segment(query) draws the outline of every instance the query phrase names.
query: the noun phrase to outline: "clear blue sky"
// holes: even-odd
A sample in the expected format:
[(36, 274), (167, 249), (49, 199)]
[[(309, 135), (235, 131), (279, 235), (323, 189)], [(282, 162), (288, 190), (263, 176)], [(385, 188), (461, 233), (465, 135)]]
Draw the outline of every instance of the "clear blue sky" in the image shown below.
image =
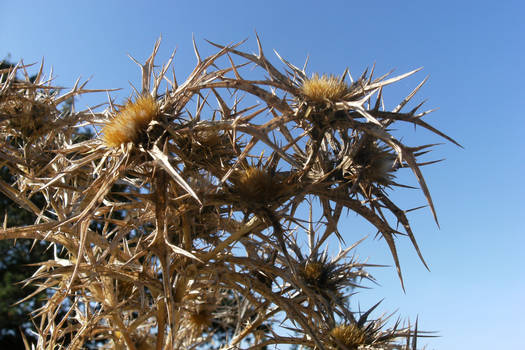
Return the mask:
[[(11, 60), (24, 59), (27, 64), (45, 58), (47, 70), (53, 65), (57, 84), (70, 87), (78, 76), (93, 77), (89, 88), (125, 88), (115, 95), (122, 100), (130, 94), (129, 82), (139, 82), (138, 68), (126, 57), (127, 53), (142, 61), (148, 56), (156, 39), (162, 33), (163, 39), (158, 62), (163, 62), (174, 48), (178, 48), (174, 64), (180, 79), (191, 70), (195, 61), (191, 45), (192, 32), (204, 55), (212, 49), (202, 39), (228, 43), (250, 38), (245, 48), (255, 49), (254, 30), (258, 32), (269, 56), (274, 48), (291, 62), (302, 65), (307, 53), (310, 57), (310, 71), (340, 73), (348, 66), (354, 76), (375, 62), (378, 74), (394, 68), (398, 74), (424, 65), (424, 71), (386, 91), (387, 104), (392, 105), (428, 74), (431, 78), (416, 100), (429, 99), (426, 106), (440, 108), (426, 120), (457, 139), (466, 149), (444, 144), (431, 153), (434, 159), (447, 158), (444, 162), (423, 169), (436, 205), (442, 228), (438, 230), (428, 209), (410, 214), (423, 253), (430, 265), (431, 272), (426, 271), (407, 242), (400, 241), (400, 251), (407, 292), (403, 294), (393, 268), (371, 271), (382, 286), (361, 293), (359, 301), (364, 309), (380, 298), (385, 298), (382, 311), (398, 311), (398, 315), (413, 320), (419, 315), (420, 329), (439, 331), (440, 338), (424, 340), (429, 349), (516, 349), (523, 345), (521, 332), (525, 329), (525, 229), (522, 221), (525, 216), (524, 155), (525, 110), (524, 69), (525, 34), (524, 25), (525, 6), (522, 1), (345, 1), (83, 1), (7, 1), (2, 4), (0, 14), (0, 59), (11, 53)], [(358, 253), (372, 263), (392, 265), (384, 242), (369, 240)], [(340, 224), (349, 242), (374, 231), (349, 219)], [(402, 191), (394, 195), (407, 208), (424, 204), (424, 199), (418, 191)], [(437, 142), (441, 140), (420, 130), (404, 129), (406, 143)], [(105, 94), (99, 94), (78, 100), (79, 107), (104, 101)]]

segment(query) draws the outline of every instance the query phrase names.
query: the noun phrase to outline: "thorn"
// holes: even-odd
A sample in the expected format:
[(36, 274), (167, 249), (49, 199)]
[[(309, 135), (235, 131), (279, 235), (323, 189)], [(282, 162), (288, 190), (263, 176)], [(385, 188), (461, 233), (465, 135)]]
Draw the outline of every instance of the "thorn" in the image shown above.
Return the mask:
[(197, 47), (196, 45), (194, 33), (192, 33), (192, 39), (194, 51), (198, 61), (198, 64), (201, 64), (202, 61)]

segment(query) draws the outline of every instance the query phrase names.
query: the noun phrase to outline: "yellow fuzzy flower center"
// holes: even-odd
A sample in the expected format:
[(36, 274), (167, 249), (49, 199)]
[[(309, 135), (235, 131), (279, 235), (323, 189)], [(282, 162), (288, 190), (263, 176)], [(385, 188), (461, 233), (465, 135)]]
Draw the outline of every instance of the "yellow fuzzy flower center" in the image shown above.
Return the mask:
[(118, 147), (122, 144), (130, 142), (137, 142), (139, 137), (146, 129), (149, 123), (157, 117), (159, 113), (158, 105), (153, 97), (149, 96), (141, 96), (134, 102), (129, 102), (116, 114), (114, 118), (105, 125), (102, 131), (104, 135), (104, 142), (109, 147)]

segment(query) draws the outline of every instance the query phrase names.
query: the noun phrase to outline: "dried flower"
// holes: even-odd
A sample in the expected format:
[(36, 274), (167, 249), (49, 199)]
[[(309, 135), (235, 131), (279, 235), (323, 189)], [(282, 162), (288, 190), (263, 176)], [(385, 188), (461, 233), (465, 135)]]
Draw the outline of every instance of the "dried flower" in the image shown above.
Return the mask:
[(316, 72), (310, 79), (306, 79), (303, 83), (300, 90), (307, 100), (316, 103), (320, 103), (328, 101), (335, 102), (342, 99), (349, 91), (348, 87), (338, 76), (324, 74), (320, 77)]
[(325, 268), (324, 263), (320, 262), (315, 261), (317, 262), (307, 262), (304, 268), (304, 276), (307, 282), (311, 283), (312, 284), (317, 284), (325, 271), (324, 272)]
[(212, 174), (221, 177), (224, 175), (224, 165), (228, 164), (235, 155), (230, 137), (226, 134), (213, 131), (203, 131), (190, 134), (184, 134), (175, 140), (181, 151), (187, 164), (208, 168)]
[(51, 116), (56, 110), (50, 101), (48, 101), (37, 99), (29, 99), (19, 94), (13, 94), (0, 99), (0, 116), (7, 116), (9, 122), (9, 126), (21, 132), (24, 136), (28, 137), (34, 135), (39, 136), (50, 130)]
[(144, 337), (137, 342), (136, 342), (135, 346), (137, 350), (151, 350), (156, 349), (156, 339), (152, 336), (148, 336)]
[(122, 144), (130, 142), (137, 142), (140, 138), (141, 134), (145, 131), (150, 122), (158, 117), (159, 113), (159, 108), (154, 98), (150, 96), (141, 96), (134, 102), (129, 101), (116, 115), (114, 118), (105, 125), (102, 131), (104, 135), (104, 141), (108, 147), (118, 147)]
[(339, 325), (335, 327), (330, 331), (330, 335), (336, 340), (334, 348), (337, 349), (339, 344), (344, 345), (346, 349), (351, 350), (356, 350), (361, 345), (365, 345), (368, 341), (366, 332), (362, 329), (356, 324), (350, 324), (348, 325)]
[(366, 186), (373, 183), (384, 186), (390, 185), (394, 176), (393, 173), (396, 169), (394, 166), (396, 156), (389, 152), (386, 148), (381, 146), (375, 142), (368, 142), (357, 152), (353, 160), (353, 165), (347, 171), (346, 177), (354, 181), (360, 180)]
[(117, 297), (118, 301), (122, 301), (127, 299), (131, 296), (133, 292), (134, 286), (133, 282), (125, 280), (119, 280), (117, 283), (116, 287)]
[(202, 330), (210, 326), (212, 322), (213, 314), (207, 310), (204, 309), (200, 310), (196, 310), (190, 313), (189, 312), (188, 320), (192, 327), (196, 330)]
[(239, 171), (232, 178), (232, 182), (234, 183), (233, 192), (239, 194), (242, 199), (251, 202), (262, 204), (273, 202), (281, 197), (289, 191), (290, 187), (287, 183), (280, 181), (279, 176), (275, 176), (265, 169), (257, 167), (250, 166), (243, 170)]
[(327, 257), (323, 254), (322, 256), (312, 257), (305, 260), (301, 258), (299, 271), (301, 276), (308, 286), (312, 288), (319, 293), (328, 296), (341, 296), (342, 290), (346, 287), (354, 287), (358, 286), (357, 281), (358, 278), (371, 278), (363, 268), (362, 264), (352, 260), (344, 263), (338, 263), (334, 261), (327, 261)]

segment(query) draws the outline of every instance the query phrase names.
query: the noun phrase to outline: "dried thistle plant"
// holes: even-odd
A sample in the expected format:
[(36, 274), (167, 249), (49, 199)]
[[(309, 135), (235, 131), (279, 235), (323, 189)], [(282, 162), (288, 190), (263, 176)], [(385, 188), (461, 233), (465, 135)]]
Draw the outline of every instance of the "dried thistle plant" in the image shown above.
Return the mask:
[[(91, 344), (114, 349), (184, 349), (219, 341), (222, 349), (255, 349), (274, 344), (296, 344), (318, 349), (397, 348), (415, 346), (417, 337), (426, 333), (398, 324), (385, 330), (385, 318), (368, 320), (376, 305), (364, 314), (350, 308), (348, 301), (363, 279), (373, 279), (366, 269), (372, 267), (351, 256), (357, 242), (330, 258), (327, 247), (329, 237), (356, 241), (337, 226), (344, 208), (368, 221), (386, 241), (403, 284), (395, 239), (406, 234), (424, 263), (406, 214), (389, 197), (386, 190), (404, 185), (394, 182), (398, 170), (408, 167), (413, 172), (437, 222), (434, 205), (419, 166), (425, 165), (418, 159), (433, 145), (407, 146), (389, 132), (392, 124), (407, 123), (420, 126), (454, 143), (452, 139), (423, 121), (419, 105), (408, 112), (401, 112), (425, 80), (390, 112), (381, 108), (383, 88), (411, 75), (373, 77), (373, 70), (347, 85), (343, 76), (311, 74), (279, 57), (286, 68), (281, 71), (268, 61), (258, 40), (259, 54), (241, 52), (239, 45), (217, 46), (218, 53), (203, 59), (196, 48), (197, 65), (182, 84), (167, 75), (173, 56), (156, 71), (154, 63), (160, 40), (142, 68), (141, 94), (118, 110), (110, 100), (106, 111), (58, 111), (62, 103), (71, 97), (92, 91), (80, 84), (61, 96), (40, 70), (35, 81), (30, 82), (24, 64), (6, 72), (0, 87), (0, 159), (16, 179), (13, 186), (0, 182), (0, 191), (37, 217), (34, 225), (0, 229), (0, 239), (31, 239), (48, 242), (60, 255), (43, 262), (29, 281), (50, 294), (46, 305), (32, 314), (38, 329), (37, 349), (79, 349)], [(285, 336), (270, 327), (287, 320), (297, 335)], [(96, 129), (97, 135), (78, 142), (79, 126)], [(246, 71), (255, 67), (264, 79), (252, 80), (242, 78)], [(31, 200), (38, 193), (46, 202), (40, 206)], [(14, 79), (18, 71), (27, 76), (23, 83)], [(259, 102), (252, 105), (242, 95), (254, 96)], [(310, 202), (314, 197), (321, 204), (318, 212)], [(167, 82), (165, 93), (159, 93), (162, 82)], [(309, 218), (303, 217), (304, 208), (312, 212)], [(309, 245), (301, 245), (304, 236)]]

